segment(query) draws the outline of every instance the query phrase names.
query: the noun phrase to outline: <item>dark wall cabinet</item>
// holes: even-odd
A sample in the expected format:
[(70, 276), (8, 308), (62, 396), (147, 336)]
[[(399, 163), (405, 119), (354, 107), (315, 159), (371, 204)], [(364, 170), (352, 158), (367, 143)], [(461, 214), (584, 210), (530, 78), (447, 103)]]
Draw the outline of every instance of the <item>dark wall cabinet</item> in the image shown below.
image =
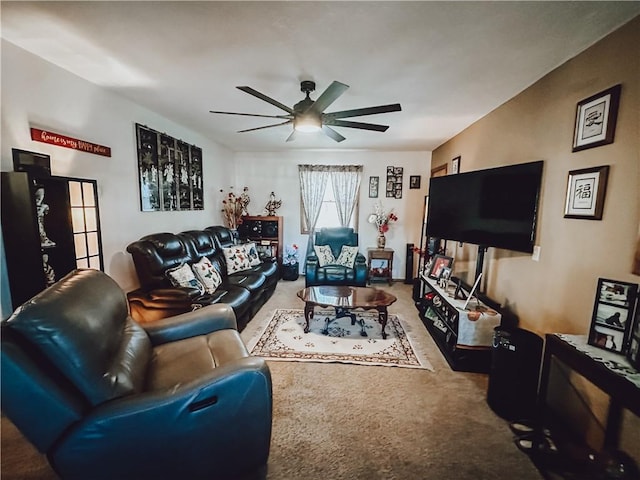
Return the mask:
[(92, 180), (55, 176), (37, 177), (25, 172), (1, 172), (1, 215), (6, 259), (12, 302), (14, 309), (76, 268), (91, 268), (103, 270), (103, 263), (96, 181)]

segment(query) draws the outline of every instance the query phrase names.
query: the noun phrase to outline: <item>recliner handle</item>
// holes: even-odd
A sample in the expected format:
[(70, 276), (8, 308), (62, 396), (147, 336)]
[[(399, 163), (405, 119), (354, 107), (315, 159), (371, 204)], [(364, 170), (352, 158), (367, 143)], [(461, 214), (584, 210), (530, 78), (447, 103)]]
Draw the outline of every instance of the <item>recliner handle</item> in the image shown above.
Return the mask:
[(217, 403), (218, 397), (215, 395), (192, 403), (188, 406), (189, 412), (193, 412), (204, 409)]

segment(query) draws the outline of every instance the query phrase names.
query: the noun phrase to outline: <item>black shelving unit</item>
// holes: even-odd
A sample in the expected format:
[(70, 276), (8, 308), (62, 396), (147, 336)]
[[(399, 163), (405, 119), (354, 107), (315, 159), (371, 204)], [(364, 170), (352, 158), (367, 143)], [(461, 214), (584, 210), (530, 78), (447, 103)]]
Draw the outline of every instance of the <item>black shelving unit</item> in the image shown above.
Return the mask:
[[(103, 262), (97, 193), (97, 182), (93, 180), (53, 176), (38, 176), (25, 172), (1, 172), (1, 216), (6, 260), (12, 303), (14, 309), (76, 268), (92, 268), (103, 270)], [(46, 212), (41, 219), (46, 237), (42, 237), (38, 219), (38, 206), (36, 198), (42, 196)]]

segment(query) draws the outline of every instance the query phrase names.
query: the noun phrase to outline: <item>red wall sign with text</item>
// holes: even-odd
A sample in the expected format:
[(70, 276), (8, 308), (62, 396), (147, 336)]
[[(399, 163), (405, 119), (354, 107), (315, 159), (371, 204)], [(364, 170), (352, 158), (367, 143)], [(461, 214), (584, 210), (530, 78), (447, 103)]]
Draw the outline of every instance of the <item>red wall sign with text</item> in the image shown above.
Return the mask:
[(111, 148), (66, 136), (52, 132), (33, 128), (31, 128), (31, 139), (36, 141), (82, 151), (102, 156), (111, 157)]

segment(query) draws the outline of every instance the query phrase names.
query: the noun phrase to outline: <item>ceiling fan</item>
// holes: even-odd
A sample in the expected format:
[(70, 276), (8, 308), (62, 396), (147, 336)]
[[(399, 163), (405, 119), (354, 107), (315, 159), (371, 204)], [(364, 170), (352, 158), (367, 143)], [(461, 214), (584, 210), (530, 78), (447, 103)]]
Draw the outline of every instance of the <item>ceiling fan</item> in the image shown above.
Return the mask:
[(301, 91), (305, 93), (306, 97), (291, 108), (247, 86), (240, 86), (236, 88), (275, 106), (288, 113), (281, 115), (267, 115), (218, 111), (211, 111), (209, 113), (284, 119), (284, 122), (238, 131), (241, 133), (276, 127), (293, 123), (293, 131), (286, 140), (288, 142), (294, 140), (298, 132), (314, 132), (322, 130), (325, 134), (337, 142), (342, 142), (346, 138), (331, 127), (345, 127), (383, 132), (390, 128), (386, 125), (342, 120), (345, 118), (400, 111), (401, 107), (400, 103), (326, 113), (323, 111), (348, 89), (348, 85), (335, 81), (314, 101), (308, 95), (315, 90), (316, 84), (312, 81), (306, 80), (301, 82)]

